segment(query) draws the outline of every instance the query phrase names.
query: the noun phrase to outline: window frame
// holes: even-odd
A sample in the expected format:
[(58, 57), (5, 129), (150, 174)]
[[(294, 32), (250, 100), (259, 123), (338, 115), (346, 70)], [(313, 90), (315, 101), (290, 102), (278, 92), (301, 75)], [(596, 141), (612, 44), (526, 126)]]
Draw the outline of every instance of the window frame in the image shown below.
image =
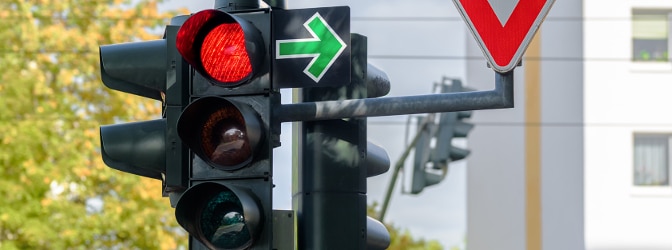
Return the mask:
[[(672, 9), (657, 9), (635, 8), (631, 12), (631, 34), (630, 61), (636, 63), (668, 63), (672, 62), (672, 55), (670, 55), (670, 50), (672, 50)], [(647, 19), (646, 16), (650, 16), (653, 20), (657, 16), (666, 16), (665, 33), (665, 48), (660, 56), (655, 56), (656, 50), (650, 53), (655, 57), (649, 59), (644, 59), (643, 58), (636, 56), (642, 52), (636, 53), (635, 45), (637, 42), (635, 36), (636, 19)], [(651, 43), (655, 41), (655, 39), (651, 39)], [(638, 39), (642, 41), (647, 39)]]
[[(631, 146), (632, 152), (631, 156), (632, 156), (629, 169), (630, 174), (629, 183), (631, 190), (631, 195), (636, 196), (641, 196), (650, 197), (654, 196), (663, 197), (672, 197), (672, 133), (661, 133), (639, 132), (634, 132), (632, 136)], [(635, 139), (640, 136), (647, 137), (667, 137), (667, 184), (665, 185), (635, 185), (635, 178)]]

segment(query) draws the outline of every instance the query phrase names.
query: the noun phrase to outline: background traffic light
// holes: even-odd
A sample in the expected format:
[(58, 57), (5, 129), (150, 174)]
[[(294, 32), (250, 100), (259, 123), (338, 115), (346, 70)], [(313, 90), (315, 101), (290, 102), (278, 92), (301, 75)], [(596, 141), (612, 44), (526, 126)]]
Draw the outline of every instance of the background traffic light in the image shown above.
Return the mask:
[(272, 249), (272, 150), (278, 141), (277, 129), (271, 122), (272, 105), (279, 105), (279, 94), (272, 86), (269, 75), (270, 13), (267, 9), (255, 9), (227, 13), (219, 10), (205, 10), (194, 14), (183, 23), (176, 36), (176, 48), (190, 67), (190, 77), (180, 84), (188, 86), (189, 104), (184, 106), (175, 129), (181, 140), (190, 150), (188, 164), (189, 188), (182, 193), (175, 206), (175, 214), (178, 222), (192, 237), (191, 246), (205, 246), (212, 249)]
[[(434, 115), (428, 115), (421, 118), (418, 122), (419, 133), (420, 133), (415, 149), (411, 185), (411, 194), (419, 194), (425, 187), (437, 184), (444, 179), (451, 161), (457, 161), (465, 158), (470, 154), (470, 150), (454, 146), (452, 142), (454, 138), (465, 138), (473, 127), (474, 125), (466, 122), (463, 120), (471, 117), (473, 111), (462, 111), (458, 112), (440, 113), (437, 125)], [(441, 85), (441, 93), (473, 91), (473, 90), (462, 86), (461, 81), (456, 79), (444, 79)], [(421, 125), (427, 123), (425, 127)], [(449, 85), (446, 81), (450, 81)]]

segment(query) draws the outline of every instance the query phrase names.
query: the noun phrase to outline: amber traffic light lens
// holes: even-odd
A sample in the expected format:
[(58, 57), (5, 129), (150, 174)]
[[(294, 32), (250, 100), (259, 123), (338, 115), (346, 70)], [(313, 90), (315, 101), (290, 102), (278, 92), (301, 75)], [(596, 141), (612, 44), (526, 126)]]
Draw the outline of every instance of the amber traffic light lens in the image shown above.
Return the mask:
[(201, 135), (202, 140), (201, 145), (205, 154), (209, 157), (210, 161), (216, 164), (226, 166), (232, 166), (241, 164), (251, 159), (252, 152), (246, 130), (244, 118), (238, 109), (231, 105), (231, 106), (217, 110), (208, 117), (204, 124)]
[(212, 166), (224, 170), (236, 170), (247, 166), (253, 159), (255, 154), (259, 149), (259, 142), (264, 136), (260, 115), (249, 105), (225, 98), (212, 96), (198, 99), (186, 107), (178, 121), (177, 130), (180, 139), (197, 155)]

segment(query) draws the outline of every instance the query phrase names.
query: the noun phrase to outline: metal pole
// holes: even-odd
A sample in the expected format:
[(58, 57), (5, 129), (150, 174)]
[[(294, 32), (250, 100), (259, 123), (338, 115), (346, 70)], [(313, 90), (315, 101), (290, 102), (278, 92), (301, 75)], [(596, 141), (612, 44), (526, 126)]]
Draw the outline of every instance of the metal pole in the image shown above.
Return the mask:
[(410, 114), (451, 112), (471, 110), (513, 108), (513, 71), (504, 73), (495, 72), (495, 89), (488, 91), (480, 91), (424, 95), (395, 97), (370, 98), (334, 101), (308, 102), (281, 105), (274, 114), (276, 119), (281, 122), (308, 121), (338, 119), (354, 117), (368, 117), (402, 115)]
[[(356, 119), (302, 122), (293, 124), (297, 127), (297, 163), (294, 167), (293, 207), (297, 214), (298, 249), (367, 249), (367, 237), (368, 227), (385, 229), (366, 222), (366, 179), (368, 170), (365, 165), (367, 152), (366, 131), (366, 119), (358, 118)], [(304, 101), (324, 100), (326, 98), (359, 98), (361, 94), (366, 94), (365, 76), (366, 72), (366, 37), (353, 35), (351, 41), (353, 53), (352, 64), (352, 84), (337, 88), (318, 88), (302, 89)], [(371, 243), (380, 242), (375, 240)]]

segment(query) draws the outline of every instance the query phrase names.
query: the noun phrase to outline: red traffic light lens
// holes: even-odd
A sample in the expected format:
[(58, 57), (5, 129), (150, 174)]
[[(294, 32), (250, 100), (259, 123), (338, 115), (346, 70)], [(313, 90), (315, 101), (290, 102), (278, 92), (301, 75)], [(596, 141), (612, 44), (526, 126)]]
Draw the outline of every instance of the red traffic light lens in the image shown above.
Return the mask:
[(178, 135), (184, 143), (188, 145), (190, 149), (202, 159), (214, 167), (224, 170), (234, 170), (244, 167), (252, 161), (259, 142), (264, 133), (261, 128), (261, 120), (257, 112), (247, 105), (223, 98), (211, 96), (199, 99), (186, 107), (178, 121), (177, 128)]
[(248, 54), (245, 45), (245, 39), (243, 31), (241, 27), (238, 23), (225, 23), (216, 27), (206, 35), (201, 46), (200, 57), (205, 72), (215, 80), (222, 83), (236, 83), (243, 80), (252, 73), (252, 68)]
[(254, 75), (255, 69), (263, 59), (263, 43), (259, 30), (246, 21), (224, 12), (216, 10), (204, 10), (193, 15), (187, 19), (178, 32), (176, 39), (176, 47), (182, 57), (200, 73), (214, 83), (228, 87), (234, 87), (244, 83)]

